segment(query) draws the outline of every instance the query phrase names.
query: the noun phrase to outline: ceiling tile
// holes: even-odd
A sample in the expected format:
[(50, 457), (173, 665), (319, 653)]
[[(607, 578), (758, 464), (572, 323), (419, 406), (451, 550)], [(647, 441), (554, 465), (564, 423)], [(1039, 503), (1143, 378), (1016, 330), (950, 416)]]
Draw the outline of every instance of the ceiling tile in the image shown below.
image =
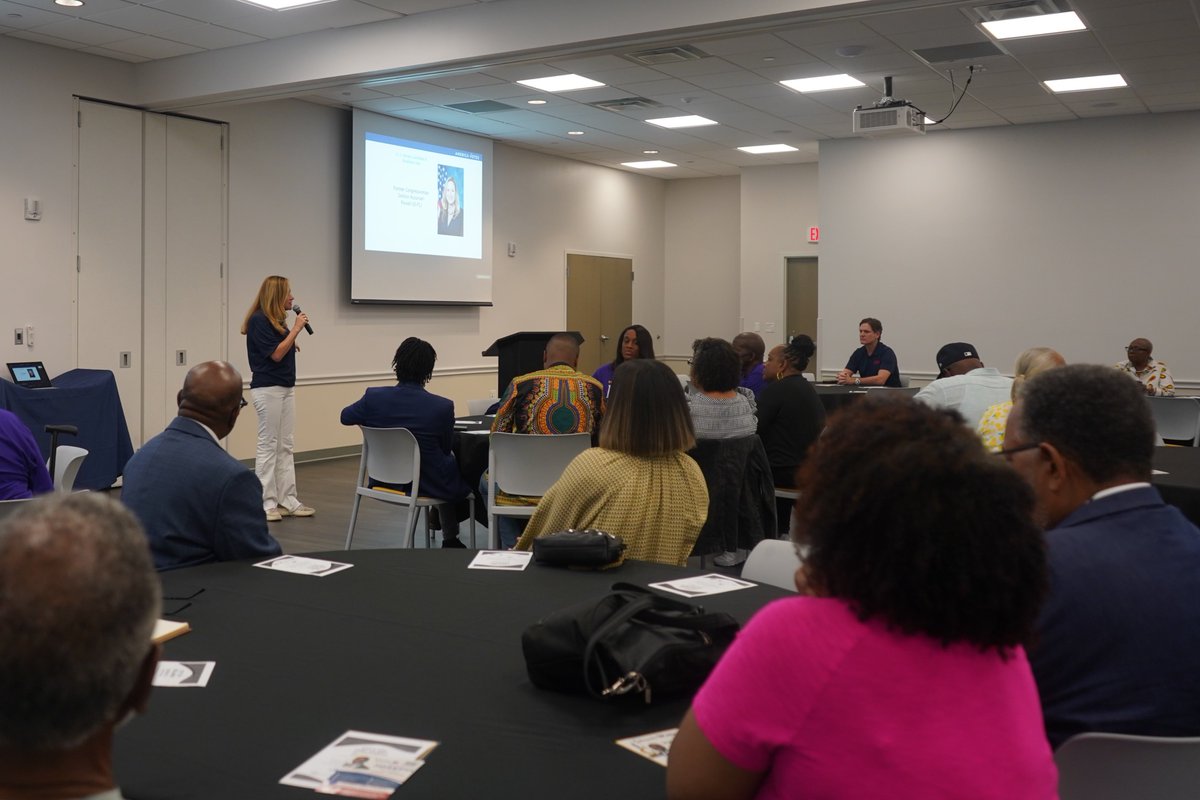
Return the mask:
[(567, 73), (578, 74), (595, 79), (592, 73), (616, 70), (639, 66), (630, 60), (611, 54), (600, 55), (562, 58), (546, 62), (551, 66), (562, 70)]
[(727, 56), (735, 54), (758, 54), (781, 48), (784, 43), (770, 32), (746, 35), (735, 35), (726, 37), (695, 40), (694, 44), (702, 50), (710, 54), (718, 56)]
[(730, 54), (723, 57), (730, 64), (757, 71), (770, 68), (789, 68), (796, 65), (809, 64), (820, 61), (815, 56), (800, 48), (784, 44), (778, 48), (756, 53)]
[(869, 29), (885, 36), (929, 30), (956, 28), (973, 28), (971, 21), (960, 8), (934, 8), (922, 10), (882, 13), (863, 20), (863, 24)]
[(19, 30), (5, 35), (11, 37), (35, 42), (69, 50), (78, 50), (87, 45), (76, 42), (45, 35), (29, 30)]
[(169, 12), (142, 6), (127, 5), (123, 8), (94, 14), (90, 19), (95, 22), (113, 26), (137, 33), (152, 35), (161, 35), (167, 30), (179, 27), (187, 23), (198, 24), (194, 21)]
[(116, 51), (101, 47), (86, 47), (79, 50), (79, 52), (95, 55), (131, 63), (140, 63), (151, 60), (147, 57), (139, 56), (133, 54)]
[(368, 100), (354, 103), (355, 107), (361, 108), (380, 113), (386, 114), (394, 112), (409, 111), (414, 109), (423, 107), (425, 104), (403, 98), (386, 98), (388, 99)]
[(246, 33), (267, 38), (278, 38), (316, 31), (395, 19), (399, 18), (396, 14), (352, 0), (339, 0), (335, 3), (326, 3), (288, 10), (285, 15), (267, 11), (268, 16), (254, 14), (239, 19), (229, 26)]
[(27, 29), (59, 21), (64, 21), (70, 19), (69, 15), (31, 6), (0, 0), (0, 19), (5, 27), (15, 29)]
[(103, 45), (130, 37), (130, 31), (81, 19), (69, 19), (40, 26), (34, 30), (40, 34), (78, 43), (83, 46), (96, 45)]
[(128, 39), (107, 43), (106, 48), (152, 59), (168, 58), (197, 52), (201, 52), (200, 48), (151, 36), (139, 36)]
[(359, 0), (364, 4), (373, 6), (386, 11), (407, 15), (422, 13), (456, 7), (474, 5), (477, 0)]
[(869, 28), (858, 22), (850, 21), (824, 23), (811, 23), (775, 31), (779, 38), (802, 47), (806, 45), (833, 42), (845, 44), (864, 44), (879, 38)]

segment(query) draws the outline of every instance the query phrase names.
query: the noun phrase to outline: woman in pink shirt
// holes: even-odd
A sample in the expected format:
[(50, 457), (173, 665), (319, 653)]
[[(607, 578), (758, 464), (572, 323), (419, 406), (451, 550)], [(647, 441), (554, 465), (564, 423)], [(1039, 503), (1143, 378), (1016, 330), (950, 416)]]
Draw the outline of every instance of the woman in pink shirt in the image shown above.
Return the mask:
[(751, 620), (698, 693), (681, 725), (669, 757), (668, 796), (674, 800), (761, 798), (931, 800), (1049, 800), (1057, 797), (1055, 768), (1045, 736), (1037, 693), (1022, 646), (1030, 637), (1046, 583), (1043, 537), (1031, 520), (1032, 495), (1017, 475), (986, 451), (960, 419), (902, 398), (870, 397), (836, 415), (800, 470), (794, 536), (811, 549), (795, 580), (803, 596), (773, 602)]

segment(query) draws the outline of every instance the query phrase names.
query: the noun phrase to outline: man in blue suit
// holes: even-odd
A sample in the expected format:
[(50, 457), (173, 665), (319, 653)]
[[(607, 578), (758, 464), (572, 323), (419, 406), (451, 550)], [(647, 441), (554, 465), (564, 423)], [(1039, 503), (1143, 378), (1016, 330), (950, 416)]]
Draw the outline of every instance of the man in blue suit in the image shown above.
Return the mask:
[[(431, 379), (437, 353), (429, 343), (415, 337), (409, 337), (400, 344), (391, 363), (397, 378), (396, 386), (369, 388), (360, 400), (345, 408), (341, 414), (341, 424), (383, 428), (405, 427), (413, 434), (419, 445), (421, 461), (420, 492), (422, 496), (463, 502), (438, 506), (443, 536), (443, 547), (464, 547), (458, 538), (458, 523), (464, 512), (471, 489), (463, 478), (451, 449), (454, 420), (454, 406), (451, 400), (428, 392), (424, 386)], [(393, 486), (372, 480), (372, 484), (407, 492), (408, 486)]]
[(1166, 505), (1149, 482), (1156, 431), (1141, 386), (1116, 370), (1092, 365), (1073, 365), (1044, 372), (1026, 383), (1009, 419), (1002, 453), (1033, 487), (1047, 542), (1050, 590), (1029, 655), (1041, 698), (1048, 737), (1055, 748), (1075, 734), (1092, 731), (1159, 736), (1200, 736), (1200, 532), (1177, 508)]
[(235, 460), (219, 443), (232, 430), (243, 405), (241, 376), (229, 363), (213, 361), (197, 365), (189, 371), (178, 397), (178, 415), (165, 430), (145, 443), (125, 466), (121, 500), (138, 516), (146, 531), (157, 570), (165, 570), (213, 562), (280, 555), (280, 544), (268, 533), (261, 506), (261, 484), (254, 472)]

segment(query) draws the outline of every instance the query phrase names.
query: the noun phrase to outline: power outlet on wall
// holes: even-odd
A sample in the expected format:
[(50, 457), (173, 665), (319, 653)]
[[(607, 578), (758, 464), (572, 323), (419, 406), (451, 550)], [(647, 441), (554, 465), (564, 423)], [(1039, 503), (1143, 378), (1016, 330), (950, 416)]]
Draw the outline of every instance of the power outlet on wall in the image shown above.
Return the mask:
[(24, 328), (19, 327), (14, 329), (14, 345), (19, 346), (24, 344)]

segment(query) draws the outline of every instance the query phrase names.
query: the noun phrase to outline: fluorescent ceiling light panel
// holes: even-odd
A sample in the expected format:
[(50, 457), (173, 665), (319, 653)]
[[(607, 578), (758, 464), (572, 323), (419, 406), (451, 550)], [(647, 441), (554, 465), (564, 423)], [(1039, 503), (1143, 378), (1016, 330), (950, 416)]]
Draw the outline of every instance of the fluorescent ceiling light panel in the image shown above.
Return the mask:
[(866, 86), (864, 83), (847, 74), (839, 74), (826, 76), (779, 81), (781, 85), (799, 92), (806, 93), (851, 88)]
[(241, 2), (252, 5), (273, 10), (286, 10), (329, 2), (333, 0), (241, 0)]
[(676, 167), (674, 163), (661, 160), (649, 160), (645, 161), (623, 162), (622, 166), (638, 169), (648, 169)]
[(798, 149), (792, 146), (784, 144), (769, 144), (762, 145), (739, 147), (737, 149), (744, 152), (752, 154), (765, 154), (787, 152), (792, 152)]
[(517, 81), (518, 84), (546, 92), (564, 92), (605, 86), (605, 84), (574, 74), (567, 74), (534, 79)]
[(1086, 30), (1086, 26), (1074, 11), (1006, 19), (980, 23), (982, 27), (996, 39), (1001, 40), (1032, 37), (1076, 31)]
[(1118, 88), (1127, 86), (1125, 79), (1119, 74), (1102, 75), (1064, 79), (1049, 80), (1043, 81), (1047, 88), (1056, 93), (1060, 93)]
[(681, 116), (650, 119), (645, 120), (646, 123), (670, 129), (717, 125), (716, 121), (701, 116), (693, 115)]

